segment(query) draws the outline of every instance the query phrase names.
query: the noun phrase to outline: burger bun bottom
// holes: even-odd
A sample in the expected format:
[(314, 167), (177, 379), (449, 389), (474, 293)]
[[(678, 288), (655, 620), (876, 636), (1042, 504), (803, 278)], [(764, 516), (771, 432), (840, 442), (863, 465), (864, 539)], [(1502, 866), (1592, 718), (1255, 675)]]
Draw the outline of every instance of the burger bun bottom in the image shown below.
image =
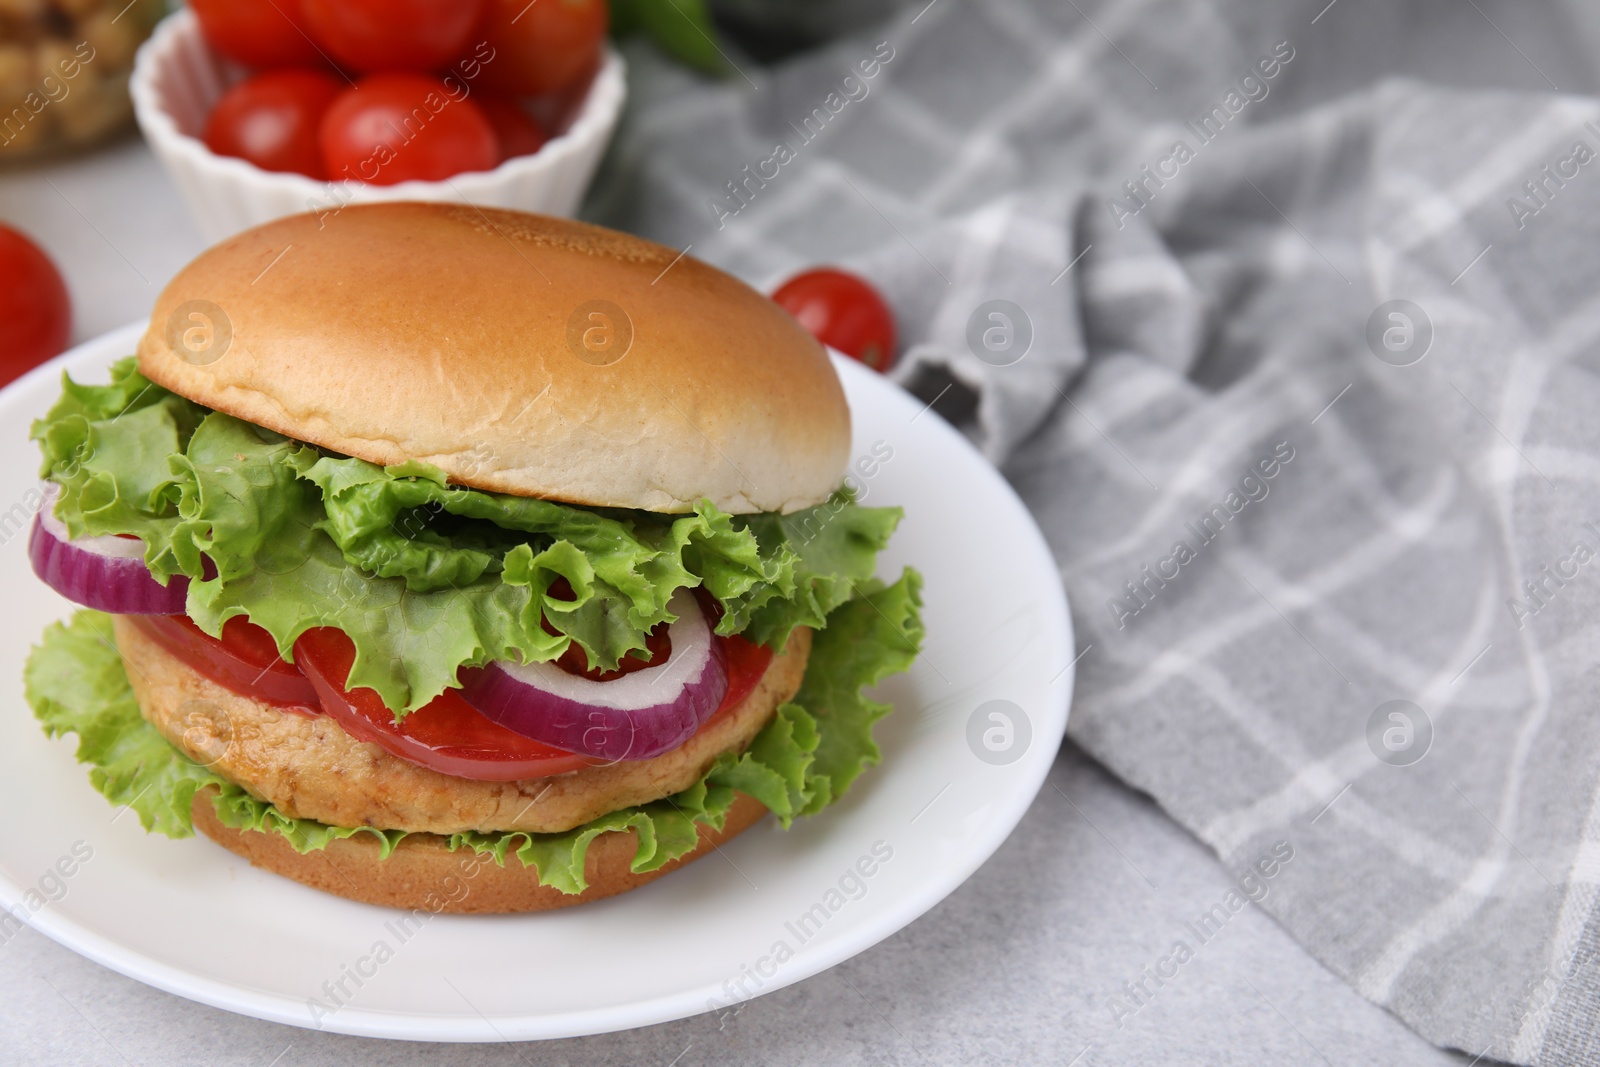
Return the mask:
[(328, 893), (369, 904), (435, 914), (499, 914), (545, 911), (590, 902), (635, 889), (703, 856), (759, 821), (768, 809), (749, 795), (737, 793), (721, 830), (699, 825), (699, 842), (693, 850), (653, 871), (636, 873), (630, 869), (638, 840), (633, 830), (600, 834), (590, 842), (585, 865), (586, 890), (572, 895), (540, 883), (536, 873), (511, 854), (501, 866), (490, 856), (467, 849), (449, 850), (447, 836), (417, 832), (404, 837), (387, 858), (381, 858), (381, 843), (369, 833), (334, 841), (323, 849), (300, 853), (279, 833), (229, 828), (218, 819), (213, 806), (214, 788), (197, 791), (191, 807), (193, 826), (214, 841), (258, 867)]

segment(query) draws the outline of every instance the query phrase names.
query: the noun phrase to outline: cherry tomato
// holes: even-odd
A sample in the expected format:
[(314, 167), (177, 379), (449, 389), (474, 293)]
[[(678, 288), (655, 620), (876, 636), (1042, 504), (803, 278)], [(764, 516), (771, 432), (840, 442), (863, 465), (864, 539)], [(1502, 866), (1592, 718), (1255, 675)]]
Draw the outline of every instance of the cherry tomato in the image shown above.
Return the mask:
[(476, 105), (455, 86), (455, 93), (440, 80), (423, 74), (372, 74), (344, 91), (323, 116), (319, 138), (328, 175), (335, 180), (346, 178), (384, 186), (412, 179), (440, 180), (461, 172), (492, 169), (499, 162), (499, 148), (494, 129)]
[(888, 370), (896, 356), (897, 336), (893, 315), (886, 302), (876, 289), (857, 276), (835, 268), (818, 268), (796, 275), (779, 287), (771, 298), (787, 310), (810, 332), (824, 343), (880, 372)]
[(338, 62), (360, 72), (393, 71), (423, 72), (446, 66), (463, 52), (483, 12), (483, 0), (301, 0), (306, 25), (317, 42)]
[(539, 0), (530, 4), (525, 0), (487, 0), (481, 32), (495, 51), (494, 58), (483, 66), (483, 78), (490, 86), (513, 95), (537, 95), (567, 88), (578, 82), (596, 66), (610, 18), (606, 0)]
[(279, 707), (309, 715), (318, 714), (318, 694), (298, 667), (283, 660), (272, 637), (266, 630), (237, 615), (225, 622), (220, 640), (205, 633), (187, 616), (132, 615), (124, 617), (170, 654), (201, 675), (238, 694)]
[(0, 386), (57, 354), (66, 347), (71, 331), (71, 310), (69, 297), (61, 275), (47, 255), (30, 239), (15, 229), (0, 224)]
[(564, 773), (600, 762), (587, 756), (566, 752), (519, 735), (489, 720), (473, 708), (453, 689), (408, 715), (399, 726), (374, 689), (344, 687), (355, 657), (354, 643), (340, 629), (322, 628), (308, 631), (295, 644), (295, 658), (318, 691), (324, 710), (354, 738), (376, 744), (401, 759), (453, 776), (484, 781), (511, 781)]
[(189, 5), (199, 20), (203, 34), (213, 48), (231, 58), (253, 67), (319, 66), (326, 61), (305, 31), (307, 24), (301, 11), (300, 0), (189, 0)]
[(538, 123), (511, 99), (491, 93), (481, 93), (472, 97), (494, 128), (499, 146), (501, 163), (511, 157), (535, 154), (548, 139)]
[(258, 74), (237, 85), (224, 94), (207, 119), (203, 139), (215, 154), (242, 158), (265, 170), (301, 173), (320, 180), (328, 177), (322, 159), (319, 135), (321, 119), (345, 85), (333, 75), (311, 70), (280, 70)]

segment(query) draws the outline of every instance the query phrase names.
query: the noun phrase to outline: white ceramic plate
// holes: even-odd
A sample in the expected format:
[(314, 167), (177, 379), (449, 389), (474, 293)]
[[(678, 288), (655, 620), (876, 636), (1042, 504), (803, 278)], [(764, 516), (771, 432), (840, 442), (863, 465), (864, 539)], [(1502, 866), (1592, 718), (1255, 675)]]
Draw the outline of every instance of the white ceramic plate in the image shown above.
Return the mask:
[[(351, 1034), (443, 1041), (555, 1038), (636, 1027), (696, 1014), (797, 982), (863, 951), (921, 916), (968, 878), (1008, 836), (1040, 788), (1063, 735), (1073, 681), (1071, 628), (1057, 570), (1030, 515), (1002, 480), (956, 432), (909, 395), (850, 360), (837, 360), (854, 412), (854, 455), (893, 454), (861, 482), (867, 504), (901, 504), (908, 514), (881, 564), (886, 577), (911, 563), (925, 575), (927, 645), (911, 670), (880, 689), (897, 710), (877, 728), (885, 757), (842, 801), (784, 833), (769, 818), (720, 851), (636, 892), (561, 912), (515, 917), (430, 917), (402, 941), (395, 924), (401, 913), (335, 898), (255, 869), (202, 837), (176, 841), (143, 832), (135, 816), (109, 807), (71, 757), (75, 738), (48, 741), (25, 706), (20, 679), (24, 658), (48, 621), (68, 615), (71, 607), (31, 576), (26, 556), (26, 525), (12, 507), (35, 482), (37, 454), (24, 429), (55, 400), (60, 369), (97, 381), (108, 362), (131, 351), (141, 328), (128, 327), (77, 348), (0, 393), (0, 574), (9, 604), (0, 618), (0, 686), (10, 697), (0, 718), (0, 809), (12, 813), (0, 842), (0, 902), (51, 938), (125, 975), (187, 998), (254, 1017)], [(1007, 753), (1005, 722), (972, 720), (978, 707), (996, 699), (1021, 709)]]

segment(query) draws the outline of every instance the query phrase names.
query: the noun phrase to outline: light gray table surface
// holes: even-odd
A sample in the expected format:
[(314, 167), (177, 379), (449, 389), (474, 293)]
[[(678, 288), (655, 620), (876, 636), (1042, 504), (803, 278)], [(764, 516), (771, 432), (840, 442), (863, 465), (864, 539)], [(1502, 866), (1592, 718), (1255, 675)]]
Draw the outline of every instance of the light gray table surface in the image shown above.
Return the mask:
[[(344, 1064), (640, 1064), (683, 1067), (712, 1063), (949, 1064), (1012, 1062), (1086, 1065), (1187, 1064), (1467, 1064), (1471, 1057), (1433, 1048), (1330, 974), (1254, 907), (1240, 914), (1135, 1016), (1115, 1025), (1111, 997), (1160, 957), (1193, 917), (1225, 893), (1230, 881), (1210, 854), (1148, 801), (1112, 779), (1068, 744), (1042, 793), (1013, 836), (969, 882), (912, 926), (835, 969), (753, 1001), (722, 1026), (708, 1015), (617, 1034), (512, 1047), (419, 1045), (330, 1035), (240, 1017), (162, 993), (89, 962), (29, 929), (0, 948), (0, 1064), (193, 1064), (285, 1067)], [(165, 281), (203, 246), (177, 194), (141, 143), (133, 136), (93, 155), (0, 175), (0, 219), (27, 228), (62, 266), (74, 299), (77, 341), (141, 318)], [(1442, 49), (1404, 64), (1434, 75), (1460, 58)], [(1560, 67), (1561, 57), (1540, 53), (1541, 66)]]

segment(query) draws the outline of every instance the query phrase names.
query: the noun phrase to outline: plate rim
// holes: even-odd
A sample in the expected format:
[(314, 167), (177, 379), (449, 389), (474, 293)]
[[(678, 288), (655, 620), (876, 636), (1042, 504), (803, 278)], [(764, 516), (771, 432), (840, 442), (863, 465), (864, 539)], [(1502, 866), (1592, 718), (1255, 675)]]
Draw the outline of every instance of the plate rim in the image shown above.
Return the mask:
[[(721, 999), (718, 987), (697, 987), (618, 1006), (518, 1016), (422, 1015), (348, 1004), (319, 1025), (308, 1022), (302, 1002), (280, 993), (195, 974), (120, 944), (113, 937), (48, 908), (27, 916), (26, 924), (68, 949), (126, 977), (184, 999), (240, 1015), (324, 1033), (393, 1040), (468, 1043), (565, 1039), (633, 1029), (703, 1014), (710, 1000)], [(1008, 794), (993, 822), (1005, 830), (962, 856), (963, 862), (946, 867), (946, 877), (926, 881), (918, 891), (898, 898), (846, 935), (800, 954), (748, 1001), (811, 978), (871, 948), (921, 918), (969, 880), (1009, 838), (1040, 792), (1065, 735), (1075, 684), (1075, 659), (1047, 687), (1047, 708), (1059, 715), (1060, 729), (1036, 740), (1048, 741), (1049, 759), (1040, 758)], [(110, 349), (123, 342), (131, 354), (147, 324), (141, 320), (83, 341), (0, 389), (0, 397), (60, 371), (89, 350)], [(1041, 529), (1009, 482), (984, 459), (992, 485), (1025, 520), (1021, 531), (1047, 561), (1053, 559)], [(1065, 587), (1058, 584), (1044, 591), (1041, 629), (1048, 632), (1053, 621), (1065, 637), (1069, 651), (1076, 643)], [(851, 380), (861, 388), (885, 387), (904, 393), (895, 382), (830, 349), (830, 355), (849, 395)], [(23, 899), (24, 889), (0, 871), (0, 904), (14, 911)], [(945, 434), (956, 447), (978, 454), (966, 438), (940, 418), (933, 432)]]

